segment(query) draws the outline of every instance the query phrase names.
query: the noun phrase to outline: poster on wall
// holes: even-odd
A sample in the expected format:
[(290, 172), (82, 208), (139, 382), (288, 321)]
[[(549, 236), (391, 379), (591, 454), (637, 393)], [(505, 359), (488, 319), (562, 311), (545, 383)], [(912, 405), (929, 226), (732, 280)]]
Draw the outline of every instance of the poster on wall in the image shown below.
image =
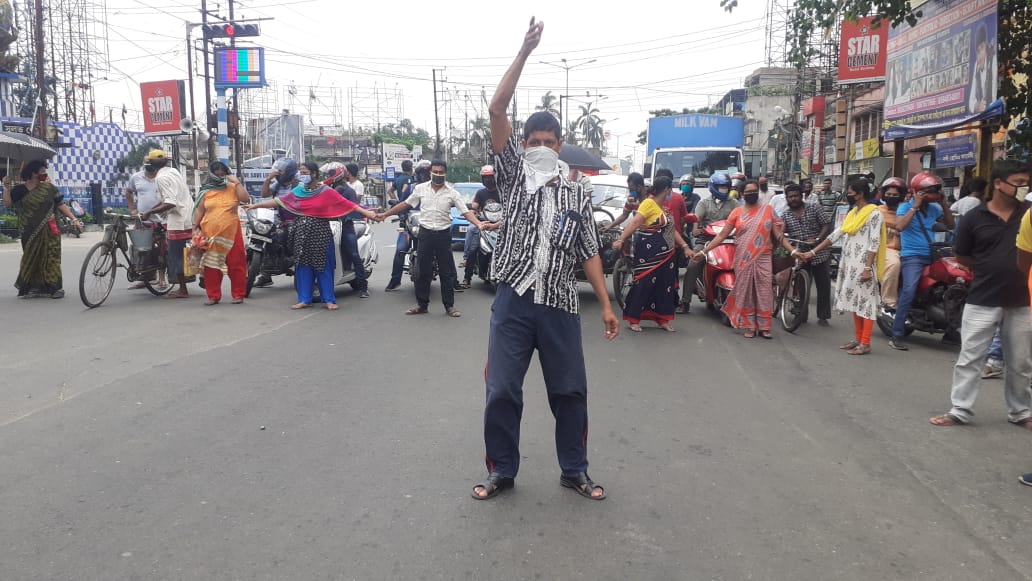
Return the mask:
[(892, 126), (907, 127), (913, 134), (921, 127), (935, 128), (961, 124), (977, 119), (995, 104), (997, 89), (997, 0), (934, 0), (920, 5), (922, 15), (915, 26), (903, 23), (889, 30), (887, 48), (888, 53), (884, 117), (889, 127), (885, 135), (887, 140), (901, 138), (900, 134), (891, 132)]
[(884, 80), (886, 67), (886, 49), (889, 25), (887, 20), (880, 21), (877, 26), (873, 26), (874, 17), (864, 17), (854, 21), (847, 20), (842, 23), (841, 30), (838, 83), (843, 84), (864, 83)]

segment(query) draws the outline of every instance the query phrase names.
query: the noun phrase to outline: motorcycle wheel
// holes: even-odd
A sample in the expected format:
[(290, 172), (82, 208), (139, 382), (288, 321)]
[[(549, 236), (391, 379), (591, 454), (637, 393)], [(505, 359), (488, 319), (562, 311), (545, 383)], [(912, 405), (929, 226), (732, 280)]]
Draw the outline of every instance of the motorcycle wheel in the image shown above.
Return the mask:
[(245, 297), (249, 298), (255, 282), (260, 273), (262, 253), (248, 250), (247, 257), (247, 273)]
[(420, 273), (418, 264), (417, 253), (414, 251), (409, 251), (409, 270), (410, 280), (414, 283), (418, 278)]
[[(879, 328), (885, 336), (889, 337), (893, 336), (894, 317), (888, 313), (884, 312), (883, 308), (879, 307), (879, 311), (876, 317), (876, 321)], [(913, 333), (914, 329), (911, 325), (905, 325), (904, 337), (908, 337)]]
[(723, 312), (723, 308), (726, 304), (731, 292), (730, 290), (719, 287), (717, 287), (715, 292), (716, 296), (715, 301), (709, 305), (711, 309), (718, 312), (721, 318), (722, 323), (728, 327), (732, 327), (729, 317)]
[(621, 257), (616, 263), (613, 268), (613, 287), (614, 297), (621, 309), (625, 308), (625, 303), (626, 295), (633, 281), (631, 274), (629, 263), (626, 258)]
[(781, 301), (780, 318), (783, 327), (787, 332), (792, 333), (808, 319), (809, 303), (810, 275), (808, 271), (801, 269), (795, 272), (790, 281)]

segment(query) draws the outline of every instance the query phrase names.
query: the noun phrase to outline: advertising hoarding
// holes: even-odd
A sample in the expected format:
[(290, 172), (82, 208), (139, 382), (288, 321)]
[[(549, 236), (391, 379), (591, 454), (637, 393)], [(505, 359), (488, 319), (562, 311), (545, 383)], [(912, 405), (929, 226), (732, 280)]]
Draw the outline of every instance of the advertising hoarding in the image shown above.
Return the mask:
[(854, 21), (845, 20), (842, 24), (838, 76), (839, 84), (863, 83), (884, 80), (886, 67), (886, 52), (889, 24), (886, 20), (880, 21), (877, 27), (873, 26), (874, 17), (864, 17)]
[(935, 164), (936, 168), (955, 167), (976, 164), (977, 137), (975, 133), (969, 133), (964, 135), (937, 138), (935, 144)]
[(884, 116), (887, 123), (886, 139), (893, 125), (916, 129), (922, 126), (941, 128), (968, 122), (985, 112), (996, 101), (997, 83), (997, 0), (935, 0), (920, 5), (922, 15), (915, 26), (904, 23), (889, 29)]
[(168, 80), (170, 81), (147, 82), (140, 84), (144, 122), (144, 135), (169, 135), (182, 133), (181, 124), (185, 107), (185, 97), (184, 82), (180, 80)]
[(258, 47), (234, 48), (218, 48), (214, 49), (215, 73), (214, 85), (217, 89), (228, 88), (260, 88), (266, 85), (264, 61), (264, 49)]
[(818, 96), (804, 101), (802, 105), (806, 126), (802, 134), (800, 157), (808, 162), (809, 172), (820, 172), (823, 168), (824, 159), (823, 158), (824, 150), (822, 141), (824, 120), (826, 104), (826, 97)]

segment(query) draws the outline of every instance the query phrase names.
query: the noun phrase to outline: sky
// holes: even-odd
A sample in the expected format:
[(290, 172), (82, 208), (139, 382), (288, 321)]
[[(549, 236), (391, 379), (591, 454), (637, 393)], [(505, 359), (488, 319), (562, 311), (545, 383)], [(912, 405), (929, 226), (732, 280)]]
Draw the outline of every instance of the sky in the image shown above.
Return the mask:
[[(636, 135), (645, 128), (649, 109), (707, 106), (741, 84), (746, 76), (764, 64), (764, 0), (743, 0), (732, 15), (721, 10), (719, 0), (660, 1), (642, 5), (601, 2), (585, 13), (587, 3), (534, 0), (492, 5), (474, 1), (353, 3), (340, 0), (238, 0), (235, 5), (237, 18), (270, 18), (260, 23), (263, 36), (247, 40), (266, 48), (266, 76), (277, 83), (283, 106), (302, 113), (306, 103), (286, 103), (286, 86), (336, 88), (343, 102), (337, 117), (349, 124), (348, 97), (362, 101), (351, 116), (357, 124), (372, 124), (378, 110), (381, 124), (396, 121), (398, 113), (434, 134), (433, 69), (442, 69), (450, 99), (452, 123), (461, 127), (464, 115), (487, 115), (482, 95), (488, 99), (518, 51), (532, 15), (545, 23), (541, 44), (528, 61), (517, 90), (518, 115), (525, 118), (547, 90), (558, 96), (566, 92), (566, 72), (558, 66), (565, 57), (569, 66), (570, 118), (575, 118), (583, 101), (594, 101), (610, 132), (609, 151), (625, 157), (634, 153)], [(95, 86), (98, 118), (114, 107), (117, 122), (123, 103), (130, 110), (128, 124), (141, 126), (139, 82), (187, 78), (185, 22), (200, 22), (199, 0), (164, 0), (160, 3), (125, 0), (107, 0), (110, 71)], [(311, 110), (318, 123), (330, 124), (328, 108)], [(209, 0), (209, 10), (228, 15), (228, 4)], [(202, 83), (196, 83), (196, 103), (203, 103)], [(374, 91), (381, 96), (379, 107), (371, 100)]]

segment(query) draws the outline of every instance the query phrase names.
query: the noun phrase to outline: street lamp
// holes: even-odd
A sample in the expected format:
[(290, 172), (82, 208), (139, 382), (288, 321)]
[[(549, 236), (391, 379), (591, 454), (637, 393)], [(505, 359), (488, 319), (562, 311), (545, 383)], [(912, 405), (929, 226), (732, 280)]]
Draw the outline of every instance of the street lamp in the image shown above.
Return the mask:
[[(594, 63), (598, 59), (593, 59), (573, 65), (569, 65), (566, 58), (561, 59), (562, 64), (555, 63), (553, 62), (539, 61), (540, 63), (564, 69), (566, 73), (566, 86), (565, 95), (569, 95), (569, 71), (574, 68), (584, 65)], [(568, 116), (568, 111), (564, 112), (560, 103), (560, 126), (562, 126), (564, 118)], [(562, 95), (560, 99), (562, 101)]]

